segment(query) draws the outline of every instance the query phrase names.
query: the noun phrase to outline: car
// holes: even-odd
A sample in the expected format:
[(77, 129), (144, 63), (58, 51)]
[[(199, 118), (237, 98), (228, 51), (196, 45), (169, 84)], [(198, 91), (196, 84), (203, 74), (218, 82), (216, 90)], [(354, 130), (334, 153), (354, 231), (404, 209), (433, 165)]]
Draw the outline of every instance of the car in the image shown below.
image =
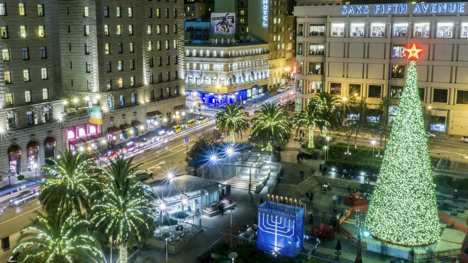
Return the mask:
[(187, 128), (196, 126), (197, 123), (196, 120), (189, 120), (187, 126)]
[(434, 138), (437, 136), (435, 134), (428, 132), (426, 134), (427, 139), (428, 138)]
[(121, 153), (125, 154), (129, 152), (132, 152), (138, 148), (138, 144), (134, 143), (136, 142), (131, 141), (127, 143), (120, 151)]
[(18, 206), (22, 204), (31, 199), (35, 198), (39, 195), (39, 191), (37, 190), (30, 190), (22, 193), (16, 197), (10, 200), (9, 205), (12, 206)]
[(175, 133), (178, 133), (182, 131), (182, 129), (181, 125), (177, 125), (172, 127), (172, 131)]
[(279, 93), (281, 93), (285, 91), (287, 89), (283, 88), (280, 88), (276, 91)]
[(468, 136), (462, 136), (461, 138), (461, 142), (466, 143), (468, 143)]
[(201, 117), (198, 118), (198, 123), (201, 124), (208, 122), (208, 118), (206, 117), (201, 116)]
[(108, 151), (108, 152), (104, 154), (101, 158), (101, 161), (113, 160), (114, 159), (118, 156), (118, 152), (110, 151)]

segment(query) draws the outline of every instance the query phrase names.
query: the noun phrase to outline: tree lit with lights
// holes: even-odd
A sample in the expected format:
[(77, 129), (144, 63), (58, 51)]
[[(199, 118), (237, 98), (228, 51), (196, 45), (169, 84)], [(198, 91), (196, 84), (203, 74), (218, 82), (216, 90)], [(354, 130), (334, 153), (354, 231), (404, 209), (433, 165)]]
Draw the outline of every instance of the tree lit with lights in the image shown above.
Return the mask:
[(291, 122), (289, 118), (289, 114), (281, 107), (270, 104), (265, 104), (260, 111), (256, 111), (255, 114), (259, 116), (252, 119), (252, 121), (254, 124), (251, 130), (251, 134), (254, 139), (258, 142), (267, 145), (271, 152), (273, 145), (282, 145), (289, 141), (291, 129)]
[(436, 242), (440, 235), (439, 217), (436, 203), (435, 188), (433, 181), (426, 136), (424, 126), (423, 115), (418, 90), (417, 73), (415, 61), (411, 61), (408, 70), (406, 83), (399, 106), (398, 113), (393, 123), (393, 127), (375, 189), (366, 218), (366, 227), (374, 237), (391, 243), (412, 246), (430, 244)]
[(219, 131), (224, 132), (229, 135), (231, 144), (235, 144), (235, 134), (240, 135), (244, 132), (248, 130), (249, 126), (249, 120), (245, 114), (244, 107), (240, 106), (236, 104), (227, 104), (222, 107), (222, 111), (218, 111), (215, 116), (216, 120), (216, 126)]
[(314, 148), (314, 131), (316, 127), (318, 127), (319, 123), (323, 123), (325, 127), (329, 124), (325, 119), (322, 119), (322, 108), (317, 101), (311, 100), (307, 106), (305, 110), (298, 113), (293, 116), (293, 122), (297, 128), (306, 127), (304, 128), (308, 129), (309, 137), (308, 148)]

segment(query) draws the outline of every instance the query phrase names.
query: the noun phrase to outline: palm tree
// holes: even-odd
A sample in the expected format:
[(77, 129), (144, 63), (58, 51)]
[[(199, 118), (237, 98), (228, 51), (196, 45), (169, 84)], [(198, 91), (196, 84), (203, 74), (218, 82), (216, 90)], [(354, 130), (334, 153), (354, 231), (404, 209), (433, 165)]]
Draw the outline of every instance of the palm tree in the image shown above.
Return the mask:
[(84, 153), (80, 152), (74, 154), (70, 151), (60, 152), (60, 158), (50, 159), (55, 165), (44, 165), (42, 170), (49, 172), (46, 182), (40, 187), (40, 192), (39, 199), (45, 210), (50, 211), (62, 208), (72, 208), (76, 213), (81, 213), (83, 209), (89, 210), (91, 206), (89, 196), (97, 189), (101, 186), (101, 181), (98, 176), (93, 173), (94, 162), (88, 161), (88, 157)]
[(224, 132), (229, 135), (231, 144), (235, 144), (235, 135), (242, 135), (242, 131), (243, 132), (247, 131), (249, 127), (249, 120), (245, 114), (243, 106), (239, 106), (236, 104), (227, 104), (222, 107), (222, 111), (218, 111), (215, 116), (216, 118), (216, 126), (218, 130)]
[(288, 142), (292, 128), (291, 122), (288, 114), (282, 107), (276, 106), (273, 104), (265, 104), (260, 111), (256, 111), (255, 114), (260, 115), (252, 119), (252, 121), (254, 124), (251, 130), (251, 135), (256, 141), (260, 143), (267, 144), (270, 151), (272, 150), (273, 145), (282, 145)]
[(127, 246), (137, 244), (140, 248), (144, 242), (153, 236), (155, 228), (155, 217), (152, 215), (150, 198), (155, 198), (154, 194), (150, 190), (150, 186), (140, 181), (140, 179), (145, 177), (146, 173), (138, 167), (140, 165), (132, 165), (133, 158), (125, 160), (119, 157), (114, 161), (111, 161), (110, 166), (102, 172), (107, 181), (106, 186), (96, 194), (102, 201), (92, 206), (93, 216), (92, 221), (96, 230), (104, 234), (106, 238), (119, 246), (120, 254), (120, 262), (127, 262)]
[(98, 262), (103, 257), (100, 244), (101, 239), (101, 235), (96, 232), (86, 232), (85, 229), (91, 226), (90, 222), (79, 216), (73, 215), (73, 209), (58, 209), (52, 212), (46, 212), (46, 216), (36, 211), (34, 212), (39, 216), (34, 220), (31, 219), (32, 224), (26, 227), (21, 231), (21, 235), (18, 240), (18, 244), (14, 247), (13, 252), (14, 254), (22, 248), (25, 249), (21, 254), (18, 262), (22, 263), (59, 262)]
[(328, 120), (322, 119), (322, 108), (320, 104), (313, 100), (311, 100), (307, 106), (306, 110), (296, 114), (293, 117), (293, 123), (295, 124), (295, 128), (299, 128), (304, 127), (308, 129), (309, 137), (308, 148), (314, 148), (314, 131), (317, 126), (320, 123), (325, 126), (329, 125)]
[(321, 121), (318, 121), (317, 125), (322, 132), (322, 136), (325, 137), (328, 131), (331, 128), (338, 126), (339, 120), (338, 114), (339, 103), (339, 99), (337, 98), (335, 93), (331, 93), (323, 92), (318, 95), (314, 100), (319, 104), (321, 108), (320, 112), (321, 118), (320, 116)]

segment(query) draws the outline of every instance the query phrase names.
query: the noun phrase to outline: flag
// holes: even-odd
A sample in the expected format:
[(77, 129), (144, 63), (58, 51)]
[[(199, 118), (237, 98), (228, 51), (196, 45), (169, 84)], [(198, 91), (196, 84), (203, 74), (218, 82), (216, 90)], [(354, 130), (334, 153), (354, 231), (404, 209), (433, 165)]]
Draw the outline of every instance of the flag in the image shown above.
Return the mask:
[(102, 119), (102, 115), (101, 108), (99, 107), (93, 107), (90, 111), (90, 118), (89, 123), (93, 124), (102, 125), (103, 123)]

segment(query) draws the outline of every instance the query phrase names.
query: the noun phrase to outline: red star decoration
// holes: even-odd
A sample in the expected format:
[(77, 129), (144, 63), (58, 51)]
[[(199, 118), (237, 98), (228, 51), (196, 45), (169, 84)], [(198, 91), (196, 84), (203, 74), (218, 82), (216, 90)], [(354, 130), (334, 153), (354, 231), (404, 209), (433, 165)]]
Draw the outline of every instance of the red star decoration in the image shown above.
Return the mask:
[(419, 57), (418, 53), (422, 51), (422, 49), (417, 49), (415, 44), (414, 43), (411, 49), (406, 49), (406, 50), (408, 53), (408, 57), (407, 57), (408, 59), (412, 58), (419, 59)]

